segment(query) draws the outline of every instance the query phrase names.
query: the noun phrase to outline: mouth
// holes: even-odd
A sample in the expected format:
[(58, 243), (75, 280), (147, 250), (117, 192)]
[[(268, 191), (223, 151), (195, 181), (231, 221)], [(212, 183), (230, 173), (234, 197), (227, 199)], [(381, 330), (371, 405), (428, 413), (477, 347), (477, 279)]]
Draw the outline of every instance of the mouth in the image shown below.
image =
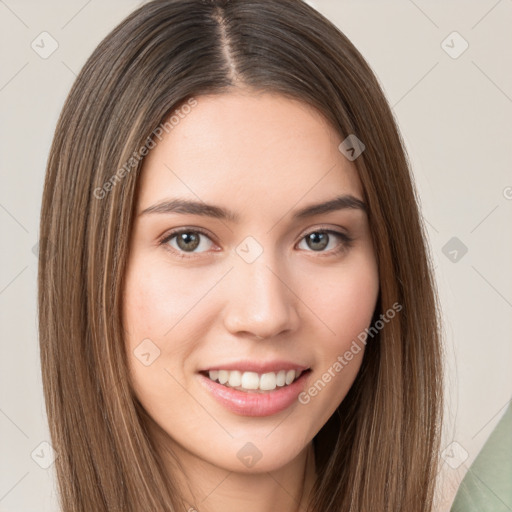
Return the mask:
[(267, 394), (281, 388), (285, 388), (293, 384), (304, 374), (311, 372), (311, 368), (298, 367), (294, 369), (282, 369), (275, 371), (260, 373), (253, 371), (230, 370), (226, 369), (200, 371), (199, 373), (210, 380), (214, 382), (235, 390), (248, 393), (252, 393)]
[(254, 371), (254, 365), (250, 371), (217, 368), (213, 370), (205, 370), (198, 372), (199, 380), (205, 391), (218, 403), (232, 413), (243, 416), (262, 417), (275, 415), (299, 404), (298, 397), (307, 384), (312, 369), (305, 367), (278, 369), (274, 366), (274, 371), (267, 371), (260, 373)]

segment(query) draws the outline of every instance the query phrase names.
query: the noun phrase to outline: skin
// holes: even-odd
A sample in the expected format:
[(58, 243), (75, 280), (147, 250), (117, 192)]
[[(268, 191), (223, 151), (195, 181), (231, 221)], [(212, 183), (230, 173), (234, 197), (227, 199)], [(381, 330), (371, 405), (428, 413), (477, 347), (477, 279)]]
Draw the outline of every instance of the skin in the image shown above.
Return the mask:
[[(257, 94), (238, 89), (228, 94), (200, 96), (196, 107), (147, 154), (141, 174), (125, 284), (123, 317), (132, 384), (138, 399), (167, 438), (162, 441), (176, 455), (183, 473), (175, 475), (190, 507), (203, 511), (291, 512), (303, 507), (316, 475), (311, 441), (347, 394), (359, 370), (364, 348), (307, 404), (296, 403), (279, 414), (262, 417), (245, 417), (225, 409), (200, 385), (198, 370), (239, 359), (280, 359), (305, 364), (311, 368), (306, 389), (319, 379), (370, 323), (379, 292), (379, 278), (367, 215), (361, 209), (343, 209), (293, 221), (295, 210), (348, 193), (363, 201), (363, 190), (355, 166), (337, 148), (343, 139), (318, 112), (306, 104), (270, 93)], [(240, 216), (239, 222), (182, 213), (140, 213), (153, 205), (177, 196), (229, 208)], [(202, 228), (209, 233), (191, 253), (179, 247), (176, 238), (160, 244), (172, 228)], [(336, 235), (329, 235), (329, 245), (319, 250), (307, 242), (306, 235), (321, 228), (348, 233), (354, 240), (349, 247)], [(249, 264), (235, 250), (248, 235), (255, 239), (264, 252)], [(133, 353), (144, 339), (150, 339), (161, 354), (147, 367)], [(243, 465), (236, 454), (249, 441), (263, 454), (251, 469)]]

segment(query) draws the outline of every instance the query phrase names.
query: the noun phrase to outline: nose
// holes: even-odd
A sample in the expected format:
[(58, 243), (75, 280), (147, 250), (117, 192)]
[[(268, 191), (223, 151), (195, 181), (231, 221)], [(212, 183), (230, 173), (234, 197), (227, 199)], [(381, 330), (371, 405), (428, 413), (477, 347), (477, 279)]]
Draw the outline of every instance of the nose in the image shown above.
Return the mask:
[(292, 332), (297, 329), (299, 318), (297, 311), (297, 303), (298, 299), (294, 292), (288, 273), (284, 273), (280, 265), (272, 264), (269, 258), (264, 258), (264, 254), (251, 264), (244, 261), (236, 262), (235, 267), (230, 273), (226, 293), (226, 303), (224, 313), (224, 323), (227, 330), (234, 335), (249, 335), (259, 339), (270, 338)]

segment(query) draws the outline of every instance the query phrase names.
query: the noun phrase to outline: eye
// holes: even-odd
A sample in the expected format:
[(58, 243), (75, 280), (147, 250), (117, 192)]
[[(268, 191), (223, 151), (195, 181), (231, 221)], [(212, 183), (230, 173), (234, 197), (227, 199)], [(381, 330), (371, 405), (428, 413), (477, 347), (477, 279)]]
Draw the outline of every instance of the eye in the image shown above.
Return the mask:
[[(353, 239), (344, 233), (332, 230), (324, 229), (318, 229), (309, 233), (302, 238), (300, 242), (305, 242), (308, 248), (314, 252), (331, 253), (336, 254), (347, 249), (351, 246)], [(336, 245), (331, 242), (337, 238), (341, 242)]]
[[(206, 233), (197, 229), (180, 229), (182, 230), (172, 232), (161, 241), (161, 245), (166, 245), (180, 256), (187, 257), (182, 254), (184, 253), (204, 252), (208, 250), (213, 243)], [(200, 250), (196, 251), (199, 247)]]
[[(207, 252), (214, 244), (206, 232), (198, 229), (183, 228), (171, 232), (161, 240), (160, 244), (163, 245), (174, 254), (180, 257), (185, 258), (196, 253)], [(307, 234), (301, 239), (300, 243), (305, 242), (307, 247), (306, 250), (310, 252), (327, 253), (327, 255), (337, 254), (351, 247), (353, 239), (345, 233), (327, 229), (318, 229)], [(338, 238), (338, 245), (334, 242)]]

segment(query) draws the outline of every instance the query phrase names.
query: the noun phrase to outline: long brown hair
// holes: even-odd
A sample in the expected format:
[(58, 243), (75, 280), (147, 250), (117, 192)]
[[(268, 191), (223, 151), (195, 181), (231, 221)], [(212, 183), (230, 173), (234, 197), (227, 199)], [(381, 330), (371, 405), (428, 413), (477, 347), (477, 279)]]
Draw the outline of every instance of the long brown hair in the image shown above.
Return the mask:
[(375, 322), (396, 303), (403, 307), (394, 322), (389, 322), (367, 345), (361, 369), (348, 395), (314, 440), (317, 477), (309, 511), (426, 512), (432, 510), (442, 410), (441, 348), (439, 311), (427, 244), (406, 152), (391, 111), (378, 82), (366, 61), (344, 34), (318, 12), (300, 0), (157, 0), (144, 4), (102, 40), (77, 77), (60, 115), (49, 157), (41, 211), (39, 278), (39, 322), (42, 374), (52, 443), (58, 455), (56, 467), (63, 512), (173, 511), (182, 505), (147, 426), (148, 419), (131, 390), (121, 322), (123, 280), (138, 180), (145, 150), (173, 111), (200, 99), (201, 95), (227, 93), (235, 87), (274, 92), (313, 105), (332, 123), (342, 139), (353, 133), (364, 143), (365, 150), (355, 162), (364, 191), (380, 276), (380, 292), (374, 316)]

